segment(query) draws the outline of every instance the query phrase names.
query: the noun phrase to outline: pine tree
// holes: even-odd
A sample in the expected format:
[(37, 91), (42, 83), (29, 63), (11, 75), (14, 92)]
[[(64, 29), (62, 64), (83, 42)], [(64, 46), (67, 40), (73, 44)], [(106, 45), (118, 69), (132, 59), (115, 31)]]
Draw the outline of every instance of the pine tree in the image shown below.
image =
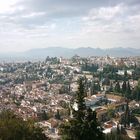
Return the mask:
[(112, 82), (111, 82), (109, 90), (111, 92), (113, 92), (113, 86)]
[(48, 120), (48, 116), (46, 112), (44, 111), (43, 110), (42, 116), (42, 120)]
[(125, 93), (126, 91), (126, 81), (123, 81), (122, 88), (122, 92)]
[(134, 95), (133, 93), (134, 99), (137, 99), (135, 100), (140, 101), (140, 78), (138, 81), (138, 84), (133, 91)]
[(57, 110), (55, 117), (56, 119), (60, 120), (61, 118), (59, 110)]
[(131, 88), (129, 82), (130, 81), (128, 81), (126, 89), (126, 96), (127, 98), (131, 98)]
[(121, 91), (119, 82), (117, 82), (115, 86), (115, 92), (120, 93), (120, 91)]
[(86, 111), (85, 118), (83, 122), (83, 127), (84, 125), (83, 129), (83, 133), (84, 131), (82, 138), (84, 140), (92, 140), (96, 139), (103, 140), (104, 138), (103, 134), (100, 129), (99, 127), (99, 123), (97, 122), (96, 113), (95, 111), (92, 111), (89, 107)]
[(124, 96), (126, 92), (126, 87), (127, 89), (126, 85), (126, 81), (124, 81), (122, 85), (122, 92)]
[(85, 92), (84, 83), (82, 79), (79, 79), (78, 84), (79, 82), (79, 85), (78, 90), (76, 96), (77, 94), (76, 98), (76, 102), (78, 106), (78, 110), (79, 111), (75, 112), (74, 116), (75, 114), (75, 117), (78, 117), (75, 119), (82, 120), (83, 120), (86, 107), (84, 98), (85, 96)]
[(60, 131), (62, 135), (62, 139), (67, 140), (92, 140), (96, 139), (103, 140), (104, 138), (97, 120), (96, 116), (96, 112), (92, 111), (89, 107), (89, 109), (86, 108), (84, 97), (85, 97), (84, 88), (84, 83), (82, 79), (79, 80), (79, 85), (76, 98), (76, 102), (78, 107), (78, 109), (76, 112), (74, 109), (73, 118), (68, 121), (69, 122), (63, 123), (60, 127)]
[(140, 140), (140, 131), (136, 131), (136, 139), (139, 140)]
[(124, 126), (126, 127), (127, 124), (129, 127), (130, 121), (130, 112), (129, 108), (128, 101), (127, 101), (125, 113), (125, 114), (124, 118), (125, 116), (124, 121)]
[(126, 69), (124, 73), (124, 77), (126, 80), (128, 75)]

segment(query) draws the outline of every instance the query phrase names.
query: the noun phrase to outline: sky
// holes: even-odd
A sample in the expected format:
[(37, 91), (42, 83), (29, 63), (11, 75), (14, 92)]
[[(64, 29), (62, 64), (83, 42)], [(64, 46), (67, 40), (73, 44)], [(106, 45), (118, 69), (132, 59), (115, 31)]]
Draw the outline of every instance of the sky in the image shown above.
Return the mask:
[(29, 50), (35, 48), (56, 47), (56, 46), (72, 48), (84, 47), (103, 48), (103, 49), (108, 48), (123, 47), (140, 48), (140, 0), (0, 0), (0, 52), (17, 52)]

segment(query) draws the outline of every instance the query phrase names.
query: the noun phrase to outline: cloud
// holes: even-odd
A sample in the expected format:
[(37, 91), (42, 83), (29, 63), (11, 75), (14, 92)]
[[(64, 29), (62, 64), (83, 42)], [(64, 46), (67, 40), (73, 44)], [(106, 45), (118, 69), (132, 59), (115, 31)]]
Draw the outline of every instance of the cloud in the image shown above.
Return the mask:
[[(86, 25), (86, 27), (91, 33), (92, 29), (97, 31), (97, 30), (101, 32), (113, 32), (117, 33), (126, 32), (136, 31), (136, 27), (137, 29), (140, 27), (139, 24), (140, 23), (138, 19), (140, 14), (139, 12), (135, 12), (134, 14), (134, 11), (140, 11), (137, 9), (139, 8), (134, 6), (129, 7), (129, 6), (123, 3), (120, 3), (120, 4), (110, 7), (105, 7), (95, 8), (90, 10), (87, 16), (83, 17), (82, 19)], [(134, 29), (134, 22), (136, 26), (135, 27)]]
[(88, 16), (83, 18), (83, 20), (110, 20), (121, 15), (123, 13), (124, 9), (123, 5), (121, 4), (119, 5), (117, 5), (113, 7), (102, 7), (98, 9), (96, 8), (95, 10), (95, 8), (90, 10), (89, 15)]
[(22, 18), (33, 18), (38, 16), (42, 16), (46, 14), (45, 12), (36, 12), (38, 13), (33, 12), (32, 13), (25, 15), (22, 16)]
[(0, 14), (3, 13), (11, 12), (15, 9), (13, 8), (11, 8), (13, 4), (14, 6), (16, 4), (18, 0), (0, 0)]
[[(17, 48), (17, 50), (29, 49), (29, 48), (49, 46), (60, 46), (69, 47), (92, 46), (111, 47), (115, 46), (120, 45), (127, 47), (129, 46), (133, 48), (132, 43), (135, 43), (134, 47), (139, 47), (140, 42), (138, 38), (140, 35), (139, 31), (140, 29), (140, 1), (138, 0), (95, 0), (34, 0), (0, 0), (1, 3), (0, 8), (0, 36), (1, 38), (0, 43), (6, 46), (4, 50), (9, 49), (8, 46), (16, 46), (11, 48)], [(22, 48), (19, 46), (24, 46)]]
[(31, 26), (29, 25), (45, 24), (50, 21), (59, 20), (63, 19), (61, 18), (66, 18), (66, 20), (70, 20), (74, 18), (75, 18), (86, 17), (90, 10), (90, 16), (89, 18), (95, 19), (99, 18), (100, 19), (103, 17), (107, 19), (110, 19), (114, 17), (112, 16), (119, 16), (121, 10), (128, 7), (132, 10), (127, 14), (130, 14), (135, 13), (139, 11), (138, 9), (140, 8), (139, 4), (139, 0), (116, 0), (118, 1), (110, 0), (100, 0), (96, 1), (92, 0), (46, 0), (16, 0), (14, 4), (9, 8), (13, 9), (12, 13), (11, 10), (7, 16), (7, 20), (9, 17), (10, 22), (15, 22), (16, 24), (20, 24), (26, 27)]

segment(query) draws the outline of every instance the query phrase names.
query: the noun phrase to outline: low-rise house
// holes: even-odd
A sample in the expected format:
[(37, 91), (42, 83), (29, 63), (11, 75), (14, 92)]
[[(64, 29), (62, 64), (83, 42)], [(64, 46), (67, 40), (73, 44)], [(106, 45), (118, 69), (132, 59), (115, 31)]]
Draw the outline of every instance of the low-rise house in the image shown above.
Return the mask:
[(113, 95), (111, 92), (110, 94), (106, 94), (106, 97), (109, 102), (114, 103), (120, 102), (118, 103), (125, 101), (125, 98), (121, 96), (117, 95)]
[(110, 119), (108, 115), (108, 111), (107, 108), (99, 107), (101, 108), (98, 108), (95, 110), (97, 114), (97, 118), (99, 122), (104, 122), (109, 120)]

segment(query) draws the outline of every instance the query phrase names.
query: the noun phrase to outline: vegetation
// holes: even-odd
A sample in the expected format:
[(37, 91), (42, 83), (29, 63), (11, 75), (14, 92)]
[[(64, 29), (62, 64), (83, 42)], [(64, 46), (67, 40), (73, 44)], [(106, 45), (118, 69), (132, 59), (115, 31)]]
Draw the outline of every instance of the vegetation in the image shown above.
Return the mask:
[(112, 132), (110, 133), (105, 136), (105, 140), (129, 140), (131, 139), (126, 136), (121, 134), (120, 134), (117, 132)]
[(63, 123), (60, 127), (60, 132), (62, 136), (62, 139), (67, 140), (90, 140), (94, 139), (103, 140), (104, 138), (104, 136), (102, 132), (101, 133), (101, 129), (96, 117), (96, 112), (92, 111), (89, 107), (88, 110), (85, 105), (84, 97), (85, 97), (84, 83), (82, 79), (80, 79), (79, 82), (79, 87), (77, 93), (76, 101), (78, 106), (78, 110), (77, 111), (73, 110), (73, 118), (71, 119), (67, 122)]
[(93, 72), (97, 72), (98, 66), (99, 65), (92, 64), (88, 64), (87, 62), (83, 65), (82, 66), (82, 71), (88, 71)]
[[(129, 138), (118, 129), (114, 132), (109, 133), (111, 134), (104, 135), (101, 130), (101, 128), (97, 120), (96, 116), (96, 112), (91, 110), (90, 108), (86, 108), (84, 98), (85, 97), (84, 86), (85, 82), (81, 79), (79, 81), (79, 87), (77, 92), (76, 101), (78, 109), (79, 110), (73, 110), (73, 118), (69, 119), (68, 121), (63, 123), (60, 127), (60, 134), (62, 135), (62, 139), (65, 140), (103, 140), (130, 140)], [(125, 126), (128, 125), (129, 125), (130, 121), (132, 121), (131, 117), (129, 113), (129, 108), (127, 103), (127, 108), (124, 116), (121, 121), (123, 122)], [(109, 110), (109, 115), (113, 115), (112, 110)]]
[(42, 133), (42, 129), (37, 126), (35, 126), (33, 121), (29, 120), (31, 121), (23, 121), (23, 119), (18, 117), (19, 116), (16, 116), (13, 112), (9, 111), (4, 111), (0, 113), (0, 140), (47, 140), (46, 135)]
[(132, 92), (133, 92), (133, 97), (136, 101), (140, 101), (140, 80), (139, 78), (138, 84), (134, 89)]
[(140, 131), (136, 131), (136, 140), (140, 140)]

